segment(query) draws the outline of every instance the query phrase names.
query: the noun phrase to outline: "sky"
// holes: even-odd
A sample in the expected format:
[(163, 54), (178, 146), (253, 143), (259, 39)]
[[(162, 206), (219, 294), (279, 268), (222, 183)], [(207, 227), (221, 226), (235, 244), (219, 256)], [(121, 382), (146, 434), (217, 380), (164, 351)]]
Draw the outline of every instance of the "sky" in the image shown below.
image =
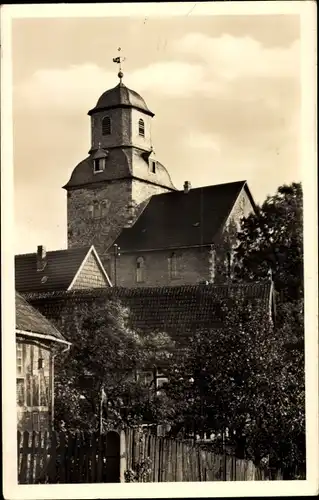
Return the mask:
[(152, 126), (152, 139), (157, 158), (168, 170), (176, 187), (181, 189), (185, 180), (189, 180), (194, 187), (246, 179), (256, 201), (260, 203), (281, 184), (300, 180), (300, 59), (299, 18), (295, 15), (251, 16), (226, 15), (201, 17), (191, 15), (180, 17), (157, 17), (14, 19), (12, 26), (13, 102), (13, 120), (15, 203), (15, 253), (34, 252), (38, 245), (45, 245), (48, 250), (67, 248), (66, 191), (62, 189), (77, 164), (87, 156), (90, 144), (90, 122), (87, 111), (93, 107), (101, 94), (118, 83), (116, 65), (111, 61), (120, 46), (126, 59), (123, 66), (125, 84), (142, 95), (148, 106), (155, 114)]

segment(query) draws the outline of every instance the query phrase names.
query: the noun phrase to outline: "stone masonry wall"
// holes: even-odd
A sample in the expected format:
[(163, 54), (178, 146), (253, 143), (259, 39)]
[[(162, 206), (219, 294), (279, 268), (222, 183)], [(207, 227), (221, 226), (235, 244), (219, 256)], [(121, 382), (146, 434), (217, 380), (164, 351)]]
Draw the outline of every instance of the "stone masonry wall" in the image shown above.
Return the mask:
[(132, 197), (135, 203), (140, 204), (145, 201), (149, 199), (151, 196), (171, 191), (172, 190), (153, 184), (147, 184), (149, 183), (138, 181), (140, 180), (133, 179), (132, 184)]
[[(121, 253), (121, 255), (117, 260), (117, 286), (129, 287), (148, 286), (159, 286), (193, 284), (198, 284), (200, 281), (209, 280), (209, 250), (206, 246), (202, 248), (198, 248), (180, 249), (176, 251), (176, 276), (173, 277), (170, 272), (169, 259), (173, 252), (168, 250), (129, 254)], [(144, 268), (143, 270), (144, 278), (143, 282), (137, 282), (136, 273), (136, 263), (138, 257), (144, 257)], [(112, 258), (112, 276), (114, 285), (114, 258)]]
[[(68, 193), (68, 205), (67, 209), (68, 225), (68, 248), (94, 245), (101, 259), (108, 248), (116, 238), (130, 216), (129, 207), (132, 201), (131, 186), (131, 180), (121, 180), (98, 185), (97, 187), (91, 187), (74, 190)], [(92, 214), (92, 206), (103, 201), (107, 202), (105, 213), (98, 218), (94, 218)]]
[[(143, 202), (146, 203), (150, 196), (164, 192), (169, 190), (164, 188), (134, 179), (125, 179), (88, 187), (69, 191), (67, 199), (68, 237), (68, 248), (94, 245), (108, 273), (110, 273), (108, 249), (119, 235), (123, 228), (128, 226), (129, 221), (134, 219), (135, 214), (144, 208)], [(105, 211), (99, 218), (94, 218), (92, 214), (92, 208), (95, 203), (101, 203), (102, 201), (106, 202)]]
[(240, 227), (240, 221), (243, 217), (247, 217), (250, 213), (252, 213), (254, 209), (248, 196), (245, 190), (243, 189), (234, 206), (228, 220), (228, 225), (232, 222), (236, 224), (237, 229), (241, 228)]
[[(178, 271), (178, 277), (170, 278), (168, 259), (172, 252), (168, 250), (139, 253), (126, 254), (121, 251), (121, 257), (117, 261), (116, 286), (125, 286), (129, 287), (140, 286), (155, 286), (191, 284), (196, 284), (202, 281), (208, 281), (212, 283), (222, 283), (232, 278), (227, 273), (227, 269), (225, 259), (228, 252), (232, 253), (237, 241), (236, 235), (239, 228), (241, 218), (248, 215), (254, 209), (247, 194), (244, 189), (235, 204), (224, 230), (219, 239), (215, 241), (213, 249), (208, 247), (198, 248), (180, 249), (176, 251)], [(142, 256), (144, 259), (144, 271), (145, 279), (142, 283), (137, 283), (136, 276), (136, 268), (137, 258)], [(108, 266), (111, 277), (112, 283), (115, 284), (114, 277), (114, 257), (112, 256), (111, 261)], [(137, 199), (137, 192), (135, 196)]]
[[(216, 241), (214, 246), (215, 252), (215, 276), (214, 283), (222, 283), (231, 279), (232, 275), (232, 269), (235, 263), (234, 260), (234, 249), (237, 245), (237, 233), (240, 229), (240, 222), (243, 217), (247, 217), (254, 209), (250, 200), (244, 188), (237, 199), (225, 225), (224, 230), (217, 241)], [(231, 256), (231, 274), (227, 275), (226, 257), (228, 252)]]
[(102, 287), (109, 286), (109, 284), (105, 276), (102, 272), (95, 256), (91, 253), (88, 258), (83, 267), (72, 288), (75, 289), (85, 289), (98, 288)]

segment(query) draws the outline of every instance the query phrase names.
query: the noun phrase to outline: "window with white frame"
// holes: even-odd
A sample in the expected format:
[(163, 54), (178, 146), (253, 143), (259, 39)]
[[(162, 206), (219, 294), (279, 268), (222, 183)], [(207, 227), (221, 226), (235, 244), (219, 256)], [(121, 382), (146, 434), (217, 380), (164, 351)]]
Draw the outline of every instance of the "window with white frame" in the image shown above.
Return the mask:
[(169, 276), (170, 279), (174, 279), (178, 278), (178, 261), (177, 256), (175, 252), (174, 252), (169, 256), (168, 260), (168, 264)]
[(161, 390), (160, 390), (162, 386), (168, 382), (168, 378), (166, 377), (162, 374), (158, 374), (156, 380), (156, 391), (157, 395), (161, 394)]
[(17, 402), (17, 406), (23, 406), (25, 403), (25, 384), (24, 361), (24, 344), (17, 342), (16, 345), (16, 358), (17, 386), (16, 390)]
[(233, 257), (231, 252), (227, 252), (225, 258), (225, 273), (227, 278), (231, 278), (232, 276), (232, 271)]
[(138, 257), (136, 261), (136, 282), (139, 283), (144, 282), (145, 278), (145, 262), (143, 257)]
[(104, 171), (105, 169), (105, 158), (99, 158), (94, 160), (94, 173), (100, 173)]
[(23, 376), (23, 346), (21, 343), (17, 343), (16, 346), (16, 357), (17, 373), (17, 377), (22, 376)]

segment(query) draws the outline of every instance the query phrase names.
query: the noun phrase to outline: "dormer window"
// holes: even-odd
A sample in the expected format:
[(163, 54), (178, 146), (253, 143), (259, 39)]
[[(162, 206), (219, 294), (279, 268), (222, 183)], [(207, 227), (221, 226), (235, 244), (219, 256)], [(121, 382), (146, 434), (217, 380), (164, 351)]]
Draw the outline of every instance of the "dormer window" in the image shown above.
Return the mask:
[(102, 123), (102, 134), (103, 136), (112, 134), (111, 133), (111, 121), (110, 117), (107, 116), (103, 118)]
[(139, 136), (145, 137), (145, 125), (143, 119), (139, 119), (138, 126), (138, 130)]
[(99, 173), (104, 171), (105, 169), (105, 158), (94, 159), (94, 173)]
[(151, 172), (155, 174), (156, 172), (156, 162), (152, 160), (151, 160), (150, 164), (150, 168)]

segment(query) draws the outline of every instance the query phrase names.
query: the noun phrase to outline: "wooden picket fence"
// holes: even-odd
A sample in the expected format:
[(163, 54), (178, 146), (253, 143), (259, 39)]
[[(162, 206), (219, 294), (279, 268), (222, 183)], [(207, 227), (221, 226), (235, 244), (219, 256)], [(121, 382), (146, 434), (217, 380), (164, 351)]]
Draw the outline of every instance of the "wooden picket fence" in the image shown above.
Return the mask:
[(193, 445), (177, 440), (153, 435), (149, 432), (142, 432), (131, 428), (125, 430), (126, 456), (126, 469), (134, 471), (143, 464), (151, 463), (149, 472), (138, 480), (142, 482), (146, 482), (213, 481), (251, 481), (268, 479), (268, 474), (254, 465), (252, 461), (244, 460), (226, 454), (220, 455), (204, 450), (199, 445)]
[[(204, 450), (200, 446), (164, 437), (155, 436), (150, 432), (143, 432), (137, 429), (127, 429), (121, 432), (111, 431), (101, 435), (92, 433), (46, 432), (18, 432), (18, 484), (65, 483), (95, 483), (124, 482), (130, 476), (131, 480), (139, 482), (244, 481), (265, 480), (270, 478), (264, 471), (259, 469), (250, 461), (240, 459), (226, 454), (220, 455)], [(144, 474), (137, 474), (138, 470), (144, 470)], [(279, 474), (271, 479), (281, 479)]]
[(18, 431), (17, 436), (18, 456), (18, 484), (86, 483), (120, 482), (120, 435), (114, 431), (102, 435), (91, 433), (45, 432), (30, 432), (26, 431), (22, 433)]

